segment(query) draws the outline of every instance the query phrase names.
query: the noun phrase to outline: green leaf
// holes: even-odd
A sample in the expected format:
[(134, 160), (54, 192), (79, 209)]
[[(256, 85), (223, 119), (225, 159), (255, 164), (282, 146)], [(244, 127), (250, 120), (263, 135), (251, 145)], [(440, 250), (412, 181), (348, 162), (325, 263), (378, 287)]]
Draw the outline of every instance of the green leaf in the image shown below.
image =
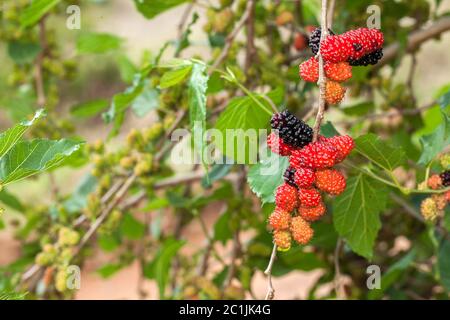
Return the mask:
[(37, 120), (46, 115), (43, 109), (39, 109), (35, 114), (32, 120), (24, 121), (20, 123), (0, 134), (0, 158), (4, 156), (20, 139), (28, 128), (32, 126)]
[(381, 225), (379, 214), (385, 208), (388, 197), (388, 189), (385, 185), (362, 174), (351, 178), (347, 182), (347, 187), (343, 194), (337, 197), (334, 202), (333, 220), (336, 231), (343, 237), (354, 252), (368, 259), (372, 258), (374, 243)]
[(165, 289), (169, 275), (171, 262), (173, 258), (178, 252), (185, 243), (184, 241), (178, 241), (174, 240), (169, 243), (164, 245), (164, 248), (161, 254), (158, 258), (155, 267), (155, 271), (157, 283), (158, 283), (160, 298), (163, 299), (165, 298)]
[(105, 53), (109, 51), (119, 49), (122, 43), (122, 39), (114, 35), (105, 33), (84, 33), (78, 37), (76, 46), (79, 54), (87, 54), (91, 53), (94, 54), (98, 54)]
[(145, 88), (140, 95), (136, 97), (131, 106), (134, 113), (139, 117), (143, 117), (147, 115), (151, 111), (157, 108), (159, 104), (159, 91), (155, 89), (151, 88)]
[(194, 146), (198, 151), (204, 167), (206, 170), (205, 151), (206, 145), (204, 137), (204, 133), (206, 132), (206, 93), (208, 80), (208, 76), (205, 71), (207, 66), (201, 64), (195, 63), (192, 68), (192, 73), (189, 81), (188, 90), (188, 100), (190, 119), (190, 125), (193, 136)]
[(121, 78), (124, 82), (128, 84), (132, 82), (136, 73), (139, 72), (138, 68), (134, 65), (132, 61), (125, 55), (119, 55), (117, 58), (117, 64), (121, 77)]
[(368, 299), (373, 300), (377, 300), (382, 298), (384, 292), (392, 286), (396, 282), (398, 278), (402, 276), (407, 268), (412, 264), (416, 256), (416, 250), (412, 249), (411, 251), (395, 263), (385, 272), (381, 278), (380, 285), (381, 283), (381, 289), (372, 289), (368, 294)]
[(97, 272), (101, 277), (106, 279), (112, 276), (123, 268), (123, 264), (118, 263), (116, 264), (108, 264), (104, 265), (96, 270), (96, 274)]
[(38, 55), (41, 51), (41, 48), (39, 44), (31, 42), (17, 41), (12, 41), (8, 43), (8, 52), (9, 56), (13, 59), (16, 64), (20, 64), (31, 63)]
[(257, 164), (251, 167), (247, 176), (248, 183), (252, 191), (259, 197), (260, 197), (263, 203), (271, 203), (275, 201), (275, 197), (274, 195), (277, 187), (283, 183), (283, 173), (289, 165), (288, 157), (282, 157), (269, 151), (270, 152), (269, 156), (262, 160)]
[(326, 137), (331, 137), (335, 136), (340, 135), (336, 128), (334, 126), (330, 121), (328, 121), (323, 125), (321, 126), (320, 130), (322, 135), (323, 135)]
[(98, 236), (98, 242), (99, 246), (103, 251), (107, 252), (111, 252), (113, 251), (120, 246), (120, 242), (117, 236), (113, 235), (105, 234)]
[(185, 2), (188, 0), (134, 0), (137, 10), (142, 14), (148, 19), (151, 19), (163, 12), (168, 10)]
[(83, 118), (95, 116), (96, 115), (108, 107), (109, 103), (107, 100), (103, 99), (96, 99), (98, 100), (94, 100), (86, 102), (85, 102), (75, 105), (71, 108), (71, 114), (77, 117)]
[(22, 27), (26, 27), (34, 25), (36, 23), (48, 12), (60, 2), (60, 0), (33, 0), (30, 5), (23, 10), (20, 15), (20, 22)]
[(3, 186), (5, 186), (12, 182), (20, 180), (35, 174), (47, 171), (58, 166), (62, 165), (67, 158), (80, 148), (81, 142), (63, 139), (57, 141), (42, 139), (35, 139), (30, 141), (22, 141), (14, 145), (4, 157), (0, 161), (0, 180)]
[(150, 69), (146, 69), (135, 75), (132, 85), (125, 90), (124, 92), (116, 94), (113, 98), (112, 103), (108, 111), (103, 113), (103, 118), (105, 122), (109, 123), (114, 122), (113, 129), (110, 135), (112, 136), (117, 135), (123, 122), (126, 110), (141, 93), (146, 85), (148, 80), (145, 79)]
[(160, 81), (160, 88), (163, 89), (168, 88), (177, 84), (184, 80), (191, 71), (192, 69), (192, 65), (186, 65), (176, 69), (170, 70), (164, 73)]
[(145, 232), (145, 225), (139, 221), (135, 219), (132, 215), (128, 213), (124, 215), (120, 229), (122, 235), (130, 239), (135, 240), (141, 239), (144, 236)]
[(148, 202), (148, 204), (144, 207), (143, 211), (153, 211), (161, 209), (166, 208), (170, 205), (170, 203), (168, 199), (164, 197), (158, 197)]
[(159, 68), (172, 68), (170, 69), (181, 68), (187, 66), (192, 66), (193, 62), (191, 60), (176, 58), (174, 58), (167, 61), (159, 63), (157, 66)]
[(230, 221), (231, 215), (229, 211), (227, 211), (219, 217), (214, 226), (214, 239), (221, 242), (225, 245), (226, 241), (232, 238), (233, 234), (231, 230), (230, 223)]
[(375, 106), (373, 102), (368, 101), (366, 102), (362, 102), (343, 108), (341, 108), (341, 111), (350, 116), (363, 116), (367, 114), (375, 109)]
[(450, 104), (450, 88), (448, 91), (441, 95), (438, 99), (438, 103), (441, 108), (442, 109), (443, 109), (447, 108)]
[[(271, 115), (267, 110), (263, 109), (250, 97), (245, 96), (232, 99), (225, 110), (221, 114), (216, 123), (216, 129), (220, 130), (223, 138), (213, 143), (221, 150), (223, 154), (235, 160), (239, 164), (253, 164), (256, 162), (259, 136), (260, 134), (259, 130), (268, 128)], [(258, 100), (269, 108), (266, 101), (262, 97), (257, 97)]]
[(406, 160), (405, 154), (402, 148), (392, 146), (383, 141), (377, 136), (371, 133), (358, 137), (356, 140), (356, 151), (358, 152), (375, 164), (384, 169), (391, 171), (395, 169), (395, 168), (404, 164)]
[(443, 240), (440, 246), (438, 254), (438, 269), (439, 271), (440, 281), (444, 287), (447, 291), (448, 292), (450, 292), (450, 241), (446, 240)]
[(151, 263), (147, 264), (144, 269), (144, 274), (146, 278), (152, 279), (156, 279), (159, 289), (160, 300), (165, 298), (165, 290), (167, 283), (169, 277), (170, 267), (172, 260), (181, 248), (185, 243), (185, 241), (176, 240), (172, 238), (167, 238), (163, 243), (158, 252), (156, 256)]
[(442, 124), (431, 134), (425, 136), (420, 139), (423, 149), (421, 156), (418, 163), (423, 165), (427, 165), (435, 158), (438, 153), (442, 152), (442, 150), (450, 144), (450, 116), (443, 112), (442, 111), (443, 120)]
[(8, 192), (5, 188), (0, 191), (0, 201), (7, 206), (21, 213), (25, 210), (23, 205), (19, 199), (14, 195), (13, 194)]
[(25, 296), (29, 293), (25, 293), (7, 292), (0, 292), (0, 300), (24, 300), (25, 298)]

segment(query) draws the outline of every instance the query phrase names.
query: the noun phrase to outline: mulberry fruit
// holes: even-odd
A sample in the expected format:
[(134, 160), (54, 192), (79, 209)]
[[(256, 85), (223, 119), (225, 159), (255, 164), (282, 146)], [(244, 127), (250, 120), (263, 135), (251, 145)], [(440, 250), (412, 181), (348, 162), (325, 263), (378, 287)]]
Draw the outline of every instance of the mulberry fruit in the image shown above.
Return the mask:
[(292, 149), (289, 145), (285, 144), (283, 140), (278, 137), (279, 136), (274, 133), (272, 133), (268, 136), (267, 140), (267, 144), (273, 153), (274, 153), (278, 154), (282, 156), (286, 156), (290, 155)]
[(442, 172), (440, 175), (440, 177), (442, 181), (442, 185), (445, 187), (449, 187), (450, 185), (450, 170), (449, 170)]
[(303, 148), (298, 150), (294, 150), (291, 154), (290, 159), (290, 165), (297, 169), (304, 167), (314, 169), (321, 169), (331, 167), (335, 164), (336, 158), (338, 154), (338, 150), (330, 144), (319, 141), (312, 143)]
[(329, 138), (325, 138), (321, 137), (321, 140), (325, 139), (326, 142), (330, 144), (335, 148), (338, 150), (336, 159), (335, 164), (342, 162), (351, 152), (353, 149), (355, 145), (353, 138), (348, 135), (343, 135), (345, 136), (336, 136)]
[(341, 35), (333, 35), (327, 37), (321, 44), (321, 53), (324, 60), (330, 62), (335, 63), (344, 62), (348, 60), (352, 56), (354, 49), (351, 42)]
[(319, 77), (319, 64), (317, 60), (313, 57), (310, 58), (310, 59), (304, 62), (299, 65), (299, 73), (301, 77), (304, 81), (311, 82), (317, 82)]
[(379, 49), (383, 46), (384, 40), (383, 34), (380, 30), (364, 28), (360, 28), (355, 30), (351, 30), (341, 35), (345, 42), (349, 42), (354, 49), (350, 57), (350, 59), (356, 60), (360, 59), (366, 55)]
[(279, 208), (275, 208), (275, 209), (269, 218), (269, 225), (275, 230), (279, 230), (288, 229), (290, 224), (291, 218), (291, 217), (290, 213)]
[(279, 186), (276, 192), (275, 201), (276, 205), (278, 208), (288, 212), (292, 212), (297, 206), (298, 198), (297, 200), (297, 195), (298, 193), (296, 188), (286, 183), (280, 186)]
[(425, 220), (429, 221), (433, 221), (443, 212), (438, 209), (437, 203), (434, 200), (434, 199), (430, 197), (425, 199), (424, 199), (421, 204), (421, 213)]
[(277, 246), (279, 251), (286, 251), (290, 249), (291, 245), (292, 237), (290, 232), (286, 230), (275, 230), (273, 234), (273, 240), (274, 242)]
[(333, 81), (342, 82), (347, 80), (351, 78), (352, 76), (352, 67), (346, 62), (333, 63), (327, 62), (324, 66), (325, 74), (328, 79)]
[[(312, 51), (314, 55), (317, 55), (318, 51), (319, 53), (321, 34), (321, 28), (316, 28), (312, 33), (310, 36), (308, 44)], [(334, 35), (334, 34), (329, 28), (328, 30), (330, 35)]]
[(435, 201), (437, 209), (440, 210), (444, 210), (447, 204), (447, 202), (445, 194), (434, 194), (433, 196), (432, 194), (432, 199)]
[(294, 178), (294, 183), (300, 188), (311, 188), (315, 180), (315, 175), (314, 170), (308, 168), (300, 167), (299, 169), (295, 171)]
[(325, 99), (328, 104), (338, 104), (343, 100), (345, 96), (346, 90), (339, 82), (333, 81), (326, 81), (326, 86)]
[(430, 176), (427, 182), (427, 183), (429, 187), (430, 188), (434, 190), (440, 189), (442, 187), (443, 183), (442, 179), (440, 175), (435, 174), (431, 176)]
[(301, 148), (305, 146), (311, 142), (313, 137), (313, 129), (304, 122), (293, 115), (287, 110), (278, 113), (273, 115), (271, 122), (272, 129), (278, 130), (278, 134), (285, 144), (289, 145), (296, 148)]
[(299, 191), (299, 195), (300, 205), (304, 207), (315, 207), (319, 205), (322, 199), (321, 194), (315, 188), (311, 188), (309, 189), (300, 189)]
[(323, 57), (326, 61), (335, 62), (335, 63), (353, 60), (358, 60), (371, 53), (382, 48), (384, 40), (383, 34), (377, 29), (360, 28), (358, 29), (349, 31), (343, 34), (328, 37), (321, 43), (321, 52)]
[(331, 195), (339, 195), (345, 190), (346, 186), (346, 181), (344, 176), (338, 171), (334, 169), (327, 169), (323, 170), (316, 171), (316, 179), (315, 184), (318, 189)]
[(313, 236), (314, 232), (309, 223), (299, 216), (292, 218), (292, 220), (290, 230), (291, 230), (292, 236), (296, 242), (300, 244), (305, 245), (309, 243)]
[(295, 36), (294, 41), (294, 47), (297, 51), (301, 51), (305, 49), (307, 45), (308, 41), (307, 37), (305, 34), (301, 33), (297, 33)]
[(295, 177), (296, 169), (292, 167), (288, 167), (285, 171), (283, 175), (284, 181), (288, 184), (297, 188), (297, 184), (295, 182)]
[(377, 64), (379, 60), (383, 57), (383, 49), (381, 48), (369, 53), (358, 59), (351, 59), (351, 57), (348, 61), (351, 67), (352, 66), (364, 66), (373, 65)]
[[(346, 81), (352, 77), (352, 67), (346, 62), (342, 62), (336, 63), (326, 62), (324, 68), (326, 77), (330, 80), (340, 82)], [(304, 81), (311, 82), (317, 82), (319, 77), (319, 64), (317, 60), (312, 56), (310, 59), (300, 64), (299, 69), (299, 73), (301, 77)]]
[(317, 220), (321, 218), (325, 213), (326, 212), (326, 208), (323, 202), (320, 202), (318, 206), (312, 207), (308, 207), (300, 206), (298, 210), (298, 213), (304, 220), (312, 222)]

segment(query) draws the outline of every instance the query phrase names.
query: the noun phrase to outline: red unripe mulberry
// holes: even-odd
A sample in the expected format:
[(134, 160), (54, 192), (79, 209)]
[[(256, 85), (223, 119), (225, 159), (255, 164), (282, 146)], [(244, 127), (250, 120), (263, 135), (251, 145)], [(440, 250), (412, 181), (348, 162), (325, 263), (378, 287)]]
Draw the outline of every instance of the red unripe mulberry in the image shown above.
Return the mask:
[(290, 212), (297, 208), (298, 198), (298, 192), (296, 188), (286, 183), (285, 183), (278, 187), (276, 192), (275, 199), (276, 207), (285, 211)]

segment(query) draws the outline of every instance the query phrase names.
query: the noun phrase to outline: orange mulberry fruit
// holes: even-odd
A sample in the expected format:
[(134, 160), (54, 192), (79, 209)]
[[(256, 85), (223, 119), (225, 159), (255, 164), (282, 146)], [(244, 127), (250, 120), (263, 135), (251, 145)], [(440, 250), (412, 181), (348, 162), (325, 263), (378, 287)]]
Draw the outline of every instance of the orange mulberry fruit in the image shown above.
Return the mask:
[(323, 202), (320, 202), (318, 206), (314, 207), (308, 207), (300, 206), (298, 210), (298, 213), (304, 220), (309, 221), (315, 221), (319, 219), (325, 214), (326, 210), (326, 208)]
[(290, 249), (291, 245), (292, 238), (291, 233), (287, 230), (275, 230), (273, 233), (273, 241), (277, 246), (279, 251), (286, 251)]
[(294, 240), (300, 244), (305, 245), (312, 239), (314, 232), (309, 223), (299, 216), (292, 218), (291, 226), (290, 231), (291, 229), (292, 236)]
[(331, 195), (339, 195), (345, 190), (346, 186), (346, 182), (345, 178), (338, 170), (334, 169), (325, 169), (323, 170), (316, 171), (316, 179), (315, 184), (318, 189)]
[(269, 224), (273, 229), (278, 230), (288, 229), (290, 224), (291, 218), (291, 217), (290, 213), (279, 208), (275, 208), (275, 209), (269, 218)]
[(325, 98), (327, 103), (330, 104), (338, 104), (343, 100), (345, 96), (346, 90), (339, 82), (333, 81), (327, 81), (326, 83), (326, 87)]

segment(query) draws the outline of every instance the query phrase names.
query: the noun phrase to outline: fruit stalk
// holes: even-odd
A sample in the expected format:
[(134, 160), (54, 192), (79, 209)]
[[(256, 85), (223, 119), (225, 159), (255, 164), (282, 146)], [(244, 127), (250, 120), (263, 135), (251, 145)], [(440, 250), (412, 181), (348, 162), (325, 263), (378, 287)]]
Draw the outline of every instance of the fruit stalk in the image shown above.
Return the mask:
[[(314, 129), (313, 142), (316, 142), (320, 132), (320, 128), (324, 115), (326, 104), (325, 93), (326, 95), (326, 79), (324, 67), (324, 60), (321, 53), (319, 48), (318, 56), (319, 64), (319, 78), (318, 82), (320, 94), (319, 95), (318, 110), (313, 130)], [(327, 0), (322, 0), (321, 17), (321, 35), (320, 42), (322, 42), (328, 35), (327, 14)]]

